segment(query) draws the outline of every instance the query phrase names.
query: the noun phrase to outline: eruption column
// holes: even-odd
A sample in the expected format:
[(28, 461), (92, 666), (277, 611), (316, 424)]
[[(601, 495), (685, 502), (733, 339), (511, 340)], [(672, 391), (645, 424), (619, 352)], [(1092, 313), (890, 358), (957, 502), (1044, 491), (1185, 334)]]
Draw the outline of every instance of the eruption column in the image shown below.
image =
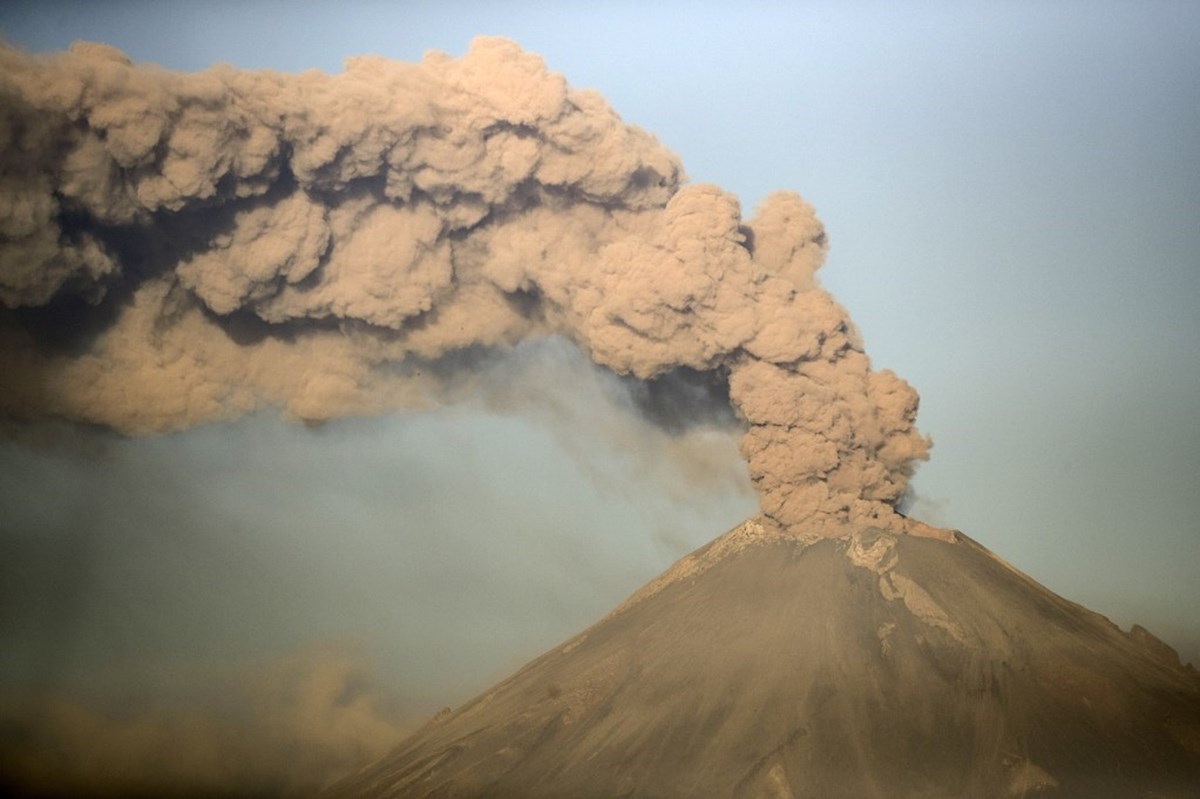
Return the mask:
[(678, 159), (642, 130), (624, 124), (597, 93), (572, 89), (537, 57), (502, 39), (480, 38), (460, 60), (433, 52), (417, 64), (351, 58), (342, 74), (247, 72), (224, 66), (189, 75), (134, 64), (104, 45), (78, 44), (65, 54), (42, 58), (0, 48), (0, 365), (0, 414), (12, 419), (65, 418), (144, 435), (232, 417), (269, 405), (304, 422), (423, 405), (445, 394), (445, 364), (465, 351), (500, 348), (531, 336), (564, 335), (610, 370), (648, 380), (685, 366), (728, 382), (732, 407), (747, 425), (741, 446), (765, 514), (783, 531), (838, 535), (851, 520), (898, 525), (892, 508), (929, 444), (914, 428), (918, 396), (891, 372), (873, 372), (846, 313), (814, 281), (827, 249), (824, 231), (809, 205), (790, 192), (770, 196), (747, 222), (733, 197), (712, 185), (685, 185)]

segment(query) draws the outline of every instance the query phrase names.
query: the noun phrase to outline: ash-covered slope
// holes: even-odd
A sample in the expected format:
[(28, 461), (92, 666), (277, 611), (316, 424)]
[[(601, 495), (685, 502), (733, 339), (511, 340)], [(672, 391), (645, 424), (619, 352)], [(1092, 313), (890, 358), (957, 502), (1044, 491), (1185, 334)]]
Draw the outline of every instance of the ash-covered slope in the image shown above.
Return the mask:
[(564, 797), (1000, 797), (1004, 796), (1169, 797), (1200, 795), (1200, 679), (1154, 639), (1124, 633), (1104, 618), (1049, 592), (964, 536), (912, 525), (918, 536), (862, 529), (840, 539), (780, 538), (753, 519), (679, 562), (602, 621), (463, 707), (434, 720), (390, 755), (332, 788), (331, 795), (371, 797)]

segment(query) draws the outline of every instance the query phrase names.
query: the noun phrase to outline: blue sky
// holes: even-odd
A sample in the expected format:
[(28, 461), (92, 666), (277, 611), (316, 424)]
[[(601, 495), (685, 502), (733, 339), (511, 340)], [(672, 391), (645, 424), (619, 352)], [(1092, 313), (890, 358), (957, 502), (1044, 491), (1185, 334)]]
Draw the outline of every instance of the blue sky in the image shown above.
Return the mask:
[[(1059, 593), (1122, 623), (1140, 622), (1200, 662), (1200, 526), (1193, 506), (1200, 493), (1200, 49), (1200, 5), (1182, 2), (752, 3), (297, 3), (43, 2), (4, 3), (0, 29), (9, 41), (37, 51), (61, 49), (78, 38), (106, 41), (138, 60), (191, 71), (221, 61), (248, 68), (339, 70), (344, 56), (371, 53), (412, 61), (431, 48), (460, 55), (475, 34), (503, 34), (542, 56), (574, 86), (597, 88), (627, 121), (649, 130), (681, 156), (691, 180), (716, 183), (740, 196), (745, 210), (775, 189), (795, 189), (817, 206), (833, 245), (820, 279), (850, 311), (877, 367), (894, 369), (922, 393), (920, 424), (936, 444), (915, 482), (918, 515), (961, 529)], [(447, 704), (594, 619), (675, 558), (734, 523), (754, 507), (732, 487), (667, 503), (620, 482), (620, 452), (573, 447), (558, 434), (534, 432), (530, 420), (462, 409), (426, 417), (357, 422), (318, 434), (269, 420), (110, 447), (116, 467), (104, 476), (58, 455), (4, 449), (0, 468), (27, 479), (0, 497), (30, 528), (70, 526), (40, 521), (39, 502), (69, 486), (88, 514), (110, 508), (96, 525), (106, 565), (94, 566), (96, 590), (133, 605), (132, 585), (157, 594), (162, 615), (193, 607), (194, 628), (211, 649), (242, 647), (257, 631), (282, 648), (309, 634), (296, 609), (324, 607), (306, 616), (324, 634), (368, 631), (383, 663)], [(175, 540), (147, 532), (168, 512), (133, 494), (114, 506), (112, 493), (150, 480), (186, 485), (198, 507), (222, 505), (221, 515), (198, 515)], [(285, 500), (266, 488), (237, 500), (217, 476), (253, 457), (262, 486), (322, 481), (326, 491), (290, 497), (295, 516), (271, 516)], [(89, 629), (126, 629), (134, 652), (197, 648), (143, 609), (140, 622), (98, 617)], [(447, 510), (421, 501), (413, 475), (472, 483), (481, 505)], [(239, 597), (245, 630), (226, 629), (229, 608), (207, 597), (195, 564), (228, 575), (219, 594)], [(540, 459), (529, 474), (496, 480), (489, 464), (518, 440)], [(156, 585), (131, 550), (179, 561), (173, 586)], [(108, 643), (63, 643), (101, 652)], [(486, 541), (463, 531), (489, 526)], [(422, 623), (419, 608), (442, 608)]]

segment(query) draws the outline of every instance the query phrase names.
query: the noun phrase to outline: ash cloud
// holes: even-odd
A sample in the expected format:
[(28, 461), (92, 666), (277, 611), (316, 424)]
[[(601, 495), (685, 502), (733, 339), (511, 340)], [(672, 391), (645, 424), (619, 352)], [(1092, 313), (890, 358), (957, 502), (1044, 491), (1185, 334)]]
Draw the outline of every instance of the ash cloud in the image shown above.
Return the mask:
[(377, 758), (416, 728), (373, 683), (369, 666), (343, 646), (325, 645), (298, 650), (283, 657), (213, 679), (199, 694), (168, 702), (160, 699), (134, 707), (116, 707), (89, 698), (60, 695), (0, 697), (0, 786), (8, 795), (38, 797), (248, 797), (313, 795), (332, 781)]
[(112, 47), (83, 43), (48, 58), (0, 48), (0, 305), (0, 414), (12, 420), (60, 419), (107, 426), (127, 434), (153, 434), (278, 406), (286, 417), (315, 424), (336, 417), (424, 407), (447, 400), (471, 354), (548, 336), (566, 337), (602, 367), (646, 384), (644, 407), (669, 429), (680, 413), (712, 414), (713, 398), (725, 400), (746, 429), (741, 447), (764, 514), (788, 531), (837, 535), (853, 520), (900, 526), (892, 508), (929, 444), (915, 429), (917, 394), (891, 372), (873, 372), (849, 318), (813, 277), (825, 257), (826, 236), (811, 207), (793, 193), (771, 195), (750, 219), (743, 219), (736, 199), (715, 186), (685, 184), (679, 160), (647, 133), (623, 123), (597, 93), (572, 89), (537, 57), (502, 39), (481, 38), (459, 59), (431, 52), (417, 65), (357, 57), (340, 74), (251, 72), (221, 66), (188, 75), (133, 64)]

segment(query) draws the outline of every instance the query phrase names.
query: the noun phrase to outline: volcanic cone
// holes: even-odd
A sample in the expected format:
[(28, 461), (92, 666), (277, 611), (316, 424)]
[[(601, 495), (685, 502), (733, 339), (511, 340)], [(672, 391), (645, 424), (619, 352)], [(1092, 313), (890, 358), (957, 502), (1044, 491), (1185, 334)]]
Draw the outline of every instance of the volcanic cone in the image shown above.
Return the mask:
[(1059, 797), (1179, 797), (1200, 795), (1200, 678), (1166, 646), (1139, 628), (1126, 634), (1104, 617), (1055, 595), (962, 534), (907, 521), (909, 535), (863, 527), (836, 538), (783, 534), (760, 518), (750, 520), (677, 563), (601, 621), (453, 712), (445, 711), (388, 756), (332, 788), (330, 795), (364, 797), (942, 797), (1054, 796)]

